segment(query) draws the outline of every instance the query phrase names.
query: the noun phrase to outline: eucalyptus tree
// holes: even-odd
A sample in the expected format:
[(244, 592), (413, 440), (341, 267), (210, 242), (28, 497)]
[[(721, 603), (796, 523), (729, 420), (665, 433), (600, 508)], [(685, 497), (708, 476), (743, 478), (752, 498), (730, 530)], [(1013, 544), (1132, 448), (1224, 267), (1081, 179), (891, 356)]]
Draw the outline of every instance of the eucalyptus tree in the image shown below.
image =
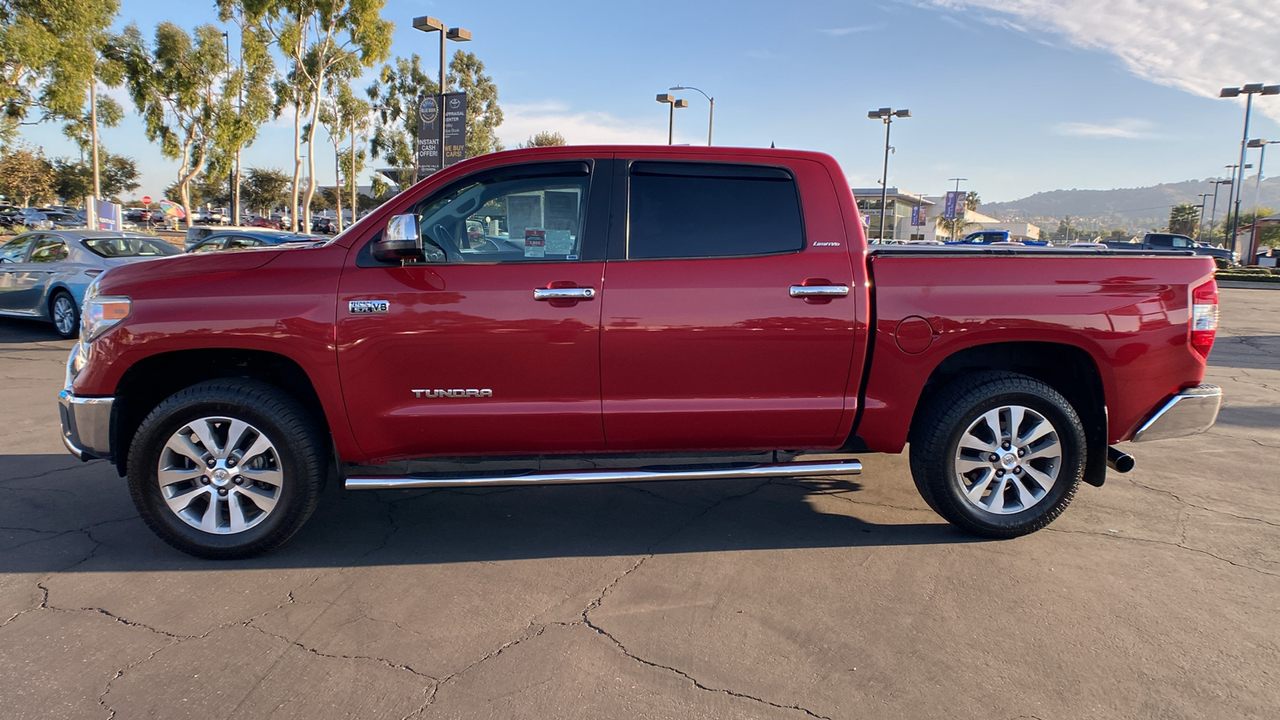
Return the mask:
[(176, 189), (189, 223), (191, 218), (190, 183), (204, 168), (213, 150), (227, 101), (221, 92), (222, 77), (228, 66), (221, 31), (212, 25), (196, 27), (194, 38), (174, 23), (164, 22), (156, 27), (154, 48), (149, 48), (135, 25), (128, 26), (122, 37), (128, 49), (125, 55), (127, 85), (132, 99), (144, 121), (147, 139), (159, 142), (163, 155), (181, 162)]
[(231, 207), (234, 218), (241, 216), (241, 152), (255, 141), (260, 127), (272, 116), (275, 100), (274, 91), (275, 65), (271, 52), (272, 37), (263, 25), (262, 19), (236, 0), (217, 0), (219, 20), (235, 25), (239, 32), (238, 53), (227, 76), (223, 91), (227, 106), (218, 129), (214, 151), (211, 155), (209, 172), (220, 172), (231, 176)]
[(366, 93), (375, 110), (375, 120), (370, 146), (372, 156), (383, 160), (393, 168), (409, 170), (393, 180), (403, 188), (413, 178), (416, 159), (416, 121), (419, 98), (423, 95), (436, 94), (439, 89), (438, 83), (422, 71), (420, 55), (414, 54), (408, 58), (397, 57), (393, 62), (383, 65), (377, 79), (368, 87)]
[(0, 0), (0, 141), (10, 140), (19, 125), (57, 119), (78, 118), (83, 112), (87, 90), (93, 77), (102, 39), (119, 12), (119, 0)]
[[(380, 16), (386, 0), (234, 0), (245, 9), (247, 16), (259, 22), (278, 45), (287, 65), (286, 77), (277, 83), (277, 109), (290, 105), (294, 113), (294, 177), (292, 224), (297, 230), (303, 161), (302, 144), (307, 143), (307, 177), (315, 177), (315, 139), (322, 97), (330, 76), (334, 74), (354, 77), (364, 68), (372, 67), (389, 57), (391, 36), (394, 25)], [(301, 207), (309, 209), (315, 191), (314, 183), (308, 183)]]
[[(370, 109), (369, 104), (355, 96), (351, 91), (349, 83), (344, 79), (331, 82), (330, 101), (323, 104), (318, 118), (325, 127), (334, 148), (337, 184), (334, 194), (339, 232), (345, 229), (342, 214), (342, 187), (344, 177), (350, 192), (353, 223), (356, 216), (356, 201), (358, 174), (363, 168), (365, 150), (356, 148), (356, 139), (360, 130), (367, 125)], [(340, 148), (344, 140), (350, 140), (349, 152), (344, 154)]]
[(467, 93), (467, 111), (465, 157), (471, 157), (502, 150), (503, 146), (496, 136), (496, 128), (503, 122), (503, 114), (498, 104), (498, 89), (492, 78), (484, 74), (485, 65), (473, 54), (457, 50), (450, 64), (450, 71), (447, 81), (450, 87)]

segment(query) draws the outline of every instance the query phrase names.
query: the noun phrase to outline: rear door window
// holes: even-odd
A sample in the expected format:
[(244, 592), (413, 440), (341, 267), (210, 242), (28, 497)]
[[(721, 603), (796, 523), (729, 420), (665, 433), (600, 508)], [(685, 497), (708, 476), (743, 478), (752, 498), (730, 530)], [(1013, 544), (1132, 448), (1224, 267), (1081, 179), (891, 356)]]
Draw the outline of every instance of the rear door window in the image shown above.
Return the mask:
[(773, 167), (729, 164), (638, 161), (631, 165), (629, 176), (627, 258), (633, 259), (739, 257), (798, 252), (804, 245), (804, 229), (795, 177), (788, 170)]
[(44, 236), (37, 241), (31, 255), (29, 263), (51, 263), (66, 260), (68, 253), (65, 241), (55, 236)]

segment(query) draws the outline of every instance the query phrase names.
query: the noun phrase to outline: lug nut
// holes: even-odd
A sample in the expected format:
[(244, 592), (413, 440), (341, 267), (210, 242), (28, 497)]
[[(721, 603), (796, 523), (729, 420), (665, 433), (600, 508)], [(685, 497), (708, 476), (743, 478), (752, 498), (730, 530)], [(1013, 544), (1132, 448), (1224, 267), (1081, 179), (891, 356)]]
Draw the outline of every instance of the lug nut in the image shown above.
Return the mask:
[(206, 459), (206, 466), (209, 468), (213, 468), (216, 463), (215, 459), (211, 457)]
[(994, 463), (999, 461), (999, 457), (997, 454), (993, 453), (988, 456), (989, 463), (990, 462)]
[(1025, 448), (1020, 448), (1018, 451), (1018, 457), (1022, 457), (1025, 456), (1026, 452)]
[(1011, 447), (1011, 443), (1007, 441), (1006, 441), (1002, 443), (1002, 448), (1006, 450), (1010, 449)]
[(244, 481), (242, 476), (238, 475), (236, 475), (233, 480), (233, 482), (237, 485), (242, 485)]
[(998, 477), (1002, 477), (1004, 474), (1004, 470), (1002, 469), (997, 469), (994, 474)]
[(1022, 473), (1022, 469), (1020, 466), (1013, 469), (1013, 473), (1016, 475), (1020, 475)]
[(225, 488), (218, 488), (218, 494), (221, 496), (225, 496), (228, 494), (228, 490)]
[(237, 463), (236, 458), (233, 456), (227, 459), (226, 464), (228, 468), (235, 467), (236, 463)]
[(201, 477), (200, 480), (201, 484), (206, 485), (210, 482), (209, 478), (205, 477)]

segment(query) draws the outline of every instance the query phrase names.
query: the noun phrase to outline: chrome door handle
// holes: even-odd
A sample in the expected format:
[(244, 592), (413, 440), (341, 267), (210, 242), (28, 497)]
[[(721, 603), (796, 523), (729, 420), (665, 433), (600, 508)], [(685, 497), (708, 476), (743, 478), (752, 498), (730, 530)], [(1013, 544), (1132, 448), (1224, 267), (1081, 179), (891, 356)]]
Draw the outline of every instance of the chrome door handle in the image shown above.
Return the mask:
[(816, 285), (812, 286), (798, 285), (791, 285), (789, 291), (790, 296), (794, 298), (813, 297), (840, 297), (847, 296), (849, 292), (848, 286), (842, 285)]
[(595, 297), (595, 292), (594, 288), (588, 287), (583, 288), (538, 288), (534, 289), (533, 294), (534, 299), (538, 301), (557, 300), (589, 300)]

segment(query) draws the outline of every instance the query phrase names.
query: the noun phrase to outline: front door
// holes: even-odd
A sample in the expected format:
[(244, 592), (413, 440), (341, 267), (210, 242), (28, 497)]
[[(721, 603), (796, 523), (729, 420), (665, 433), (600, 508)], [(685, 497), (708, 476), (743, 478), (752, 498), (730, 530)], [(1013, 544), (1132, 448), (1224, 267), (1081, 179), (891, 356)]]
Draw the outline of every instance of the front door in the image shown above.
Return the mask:
[(852, 372), (855, 321), (852, 265), (839, 209), (828, 174), (819, 163), (800, 159), (779, 166), (634, 160), (627, 169), (625, 242), (614, 243), (606, 271), (602, 326), (602, 371), (605, 426), (610, 450), (740, 450), (832, 446), (844, 440), (836, 437)]
[(604, 446), (600, 404), (599, 329), (609, 175), (601, 170), (609, 161), (576, 161), (522, 165), (477, 172), (425, 197), (412, 210), (425, 250), (424, 262), (385, 265), (371, 258), (368, 240), (353, 247), (339, 285), (337, 331), (339, 369), (353, 431), (364, 453), (373, 458), (600, 451)]

